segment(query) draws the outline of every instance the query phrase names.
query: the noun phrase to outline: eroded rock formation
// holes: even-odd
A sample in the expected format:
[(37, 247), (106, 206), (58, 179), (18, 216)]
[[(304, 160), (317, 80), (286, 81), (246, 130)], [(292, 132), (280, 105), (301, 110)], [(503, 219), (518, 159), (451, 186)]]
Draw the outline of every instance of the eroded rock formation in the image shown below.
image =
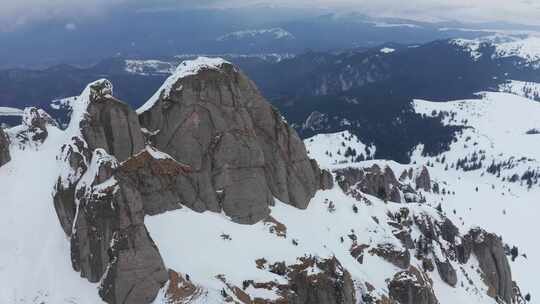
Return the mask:
[(195, 191), (194, 195), (184, 196), (183, 203), (197, 211), (223, 211), (236, 222), (250, 224), (260, 221), (269, 215), (269, 206), (273, 205), (273, 197), (299, 208), (306, 208), (317, 189), (331, 187), (331, 181), (307, 155), (304, 144), (293, 129), (286, 123), (276, 109), (266, 102), (252, 82), (234, 66), (222, 60), (199, 59), (194, 61), (184, 62), (152, 99), (139, 110), (141, 123), (151, 136), (151, 142), (156, 148), (169, 154), (176, 160), (191, 167), (192, 171), (188, 178)]
[(67, 235), (71, 237), (71, 255), (73, 268), (91, 282), (100, 282), (100, 296), (109, 303), (150, 303), (168, 279), (168, 274), (158, 249), (152, 240), (144, 224), (145, 212), (143, 198), (136, 183), (125, 173), (129, 171), (123, 166), (129, 162), (120, 162), (113, 153), (117, 154), (125, 161), (144, 148), (144, 141), (135, 112), (112, 96), (112, 86), (108, 81), (102, 80), (89, 85), (75, 106), (73, 116), (67, 131), (73, 134), (71, 142), (64, 145), (58, 159), (63, 166), (61, 174), (55, 187), (54, 203), (61, 225)]
[(473, 241), (472, 244), (473, 251), (479, 261), (479, 265), (483, 273), (485, 281), (489, 288), (488, 293), (492, 297), (501, 299), (506, 303), (512, 303), (513, 293), (513, 285), (511, 270), (504, 249), (501, 239), (497, 236), (479, 229), (473, 229), (469, 233)]
[(397, 273), (394, 277), (392, 281), (388, 284), (389, 294), (391, 298), (401, 304), (437, 304), (439, 303), (435, 296), (432, 286), (432, 283), (428, 276), (420, 270), (412, 267), (409, 270)]
[(374, 165), (370, 168), (365, 168), (361, 169), (357, 168), (351, 168), (341, 169), (336, 171), (336, 179), (341, 188), (347, 193), (353, 187), (362, 192), (368, 194), (375, 196), (383, 200), (387, 200), (400, 203), (402, 200), (399, 188), (399, 183), (396, 178), (393, 171), (389, 167), (385, 167), (383, 171), (378, 165)]

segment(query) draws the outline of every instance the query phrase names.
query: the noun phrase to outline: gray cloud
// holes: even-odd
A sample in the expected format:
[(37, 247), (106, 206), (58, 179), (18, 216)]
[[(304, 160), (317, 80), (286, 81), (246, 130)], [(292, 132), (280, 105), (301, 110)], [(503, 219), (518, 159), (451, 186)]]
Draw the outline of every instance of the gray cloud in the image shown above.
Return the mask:
[(125, 7), (150, 10), (156, 9), (200, 7), (234, 7), (256, 5), (263, 3), (279, 6), (292, 7), (316, 7), (350, 11), (354, 10), (374, 16), (385, 17), (400, 17), (425, 20), (457, 20), (469, 22), (504, 21), (539, 24), (540, 6), (540, 0), (523, 0), (517, 1), (497, 0), (375, 0), (243, 0), (0, 0), (0, 30), (9, 30), (32, 22), (57, 19), (66, 20), (66, 24), (87, 17), (98, 16), (115, 7)]
[(101, 15), (109, 9), (109, 8), (129, 2), (129, 0), (0, 0), (0, 30), (8, 30), (23, 26), (33, 22), (62, 19), (66, 19), (77, 20), (81, 18)]

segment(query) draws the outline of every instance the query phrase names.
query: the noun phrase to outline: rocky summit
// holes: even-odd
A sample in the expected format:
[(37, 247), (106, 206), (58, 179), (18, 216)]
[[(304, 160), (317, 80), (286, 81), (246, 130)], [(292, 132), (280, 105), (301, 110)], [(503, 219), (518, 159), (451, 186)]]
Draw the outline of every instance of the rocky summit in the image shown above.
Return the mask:
[[(35, 267), (31, 258), (0, 263), (0, 272), (10, 273), (13, 279), (0, 285), (1, 295), (16, 289), (13, 303), (140, 304), (231, 303), (254, 304), (354, 304), (359, 303), (440, 304), (451, 303), (521, 304), (525, 301), (511, 272), (507, 246), (500, 237), (481, 228), (467, 226), (455, 211), (445, 211), (439, 204), (451, 193), (447, 182), (433, 177), (430, 165), (404, 165), (382, 160), (332, 159), (346, 146), (343, 132), (308, 139), (310, 153), (299, 136), (238, 67), (222, 59), (202, 58), (183, 62), (146, 103), (136, 111), (115, 96), (113, 84), (104, 78), (89, 84), (79, 96), (63, 100), (72, 117), (64, 128), (42, 109), (26, 108), (21, 125), (0, 131), (0, 166), (0, 183), (3, 187), (2, 214), (22, 214), (31, 217), (37, 228), (9, 219), (13, 226), (10, 238), (0, 231), (0, 239), (7, 238), (6, 256), (31, 255), (40, 250), (47, 263), (39, 267), (36, 281), (27, 277)], [(321, 165), (307, 155), (319, 155)], [(338, 142), (334, 148), (320, 142)], [(25, 186), (13, 181), (27, 179)], [(357, 141), (357, 147), (368, 147)]]
[(151, 100), (138, 110), (142, 127), (146, 129), (151, 144), (180, 162), (191, 167), (187, 182), (193, 186), (192, 193), (176, 199), (197, 211), (208, 210), (218, 212), (222, 210), (235, 221), (240, 223), (253, 224), (268, 216), (275, 197), (281, 201), (304, 210), (318, 189), (331, 187), (332, 182), (327, 173), (321, 171), (316, 162), (309, 159), (303, 142), (277, 111), (262, 96), (251, 80), (230, 63), (222, 60), (200, 58), (194, 61), (186, 61), (179, 66), (176, 72), (154, 96)]

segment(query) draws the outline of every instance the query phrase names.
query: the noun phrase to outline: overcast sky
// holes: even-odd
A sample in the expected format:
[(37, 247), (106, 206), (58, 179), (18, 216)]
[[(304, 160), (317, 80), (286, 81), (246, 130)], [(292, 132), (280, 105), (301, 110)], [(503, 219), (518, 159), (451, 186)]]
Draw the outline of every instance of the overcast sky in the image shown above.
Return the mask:
[(468, 22), (497, 21), (505, 21), (534, 24), (540, 24), (540, 0), (271, 0), (128, 0), (0, 0), (0, 29), (13, 29), (29, 23), (45, 20), (57, 19), (62, 20), (67, 18), (72, 20), (103, 15), (112, 8), (126, 6), (134, 7), (157, 8), (177, 6), (182, 7), (210, 6), (217, 7), (233, 7), (266, 3), (280, 6), (303, 7), (317, 7), (341, 10), (353, 10), (375, 16), (388, 16), (427, 20), (456, 20)]

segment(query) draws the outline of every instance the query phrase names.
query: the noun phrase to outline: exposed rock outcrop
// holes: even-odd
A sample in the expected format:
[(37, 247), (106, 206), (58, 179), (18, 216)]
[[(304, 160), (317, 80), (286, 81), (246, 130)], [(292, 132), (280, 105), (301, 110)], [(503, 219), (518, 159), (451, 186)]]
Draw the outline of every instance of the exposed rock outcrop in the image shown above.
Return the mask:
[(88, 169), (79, 182), (76, 189), (77, 209), (71, 240), (72, 263), (75, 270), (80, 271), (81, 275), (92, 282), (100, 282), (100, 296), (109, 303), (147, 303), (151, 302), (168, 279), (168, 275), (158, 250), (149, 235), (144, 224), (144, 214), (142, 198), (135, 186), (130, 183), (118, 170), (119, 165), (115, 158), (102, 149), (96, 149), (93, 154), (91, 163)]
[(295, 304), (308, 304), (312, 303), (327, 304), (351, 304), (355, 303), (355, 290), (353, 282), (348, 271), (344, 269), (336, 258), (333, 258), (316, 263), (317, 267), (322, 271), (319, 274), (311, 275), (307, 272), (300, 269), (294, 271), (289, 274), (290, 282), (293, 287), (294, 293), (289, 296), (288, 303)]
[(83, 137), (91, 149), (102, 148), (110, 154), (115, 156), (119, 161), (123, 161), (135, 154), (141, 151), (144, 147), (144, 139), (136, 113), (126, 104), (112, 96), (112, 84), (106, 80), (101, 80), (90, 85), (90, 101), (86, 110), (86, 114), (80, 122), (79, 126)]
[(299, 208), (306, 208), (310, 200), (319, 188), (331, 186), (328, 176), (323, 174), (316, 163), (308, 158), (303, 142), (281, 116), (261, 95), (253, 83), (242, 73), (230, 63), (216, 59), (200, 58), (194, 61), (184, 62), (157, 93), (139, 111), (141, 124), (149, 133), (154, 146), (170, 155), (176, 160), (191, 167), (193, 172), (188, 176), (189, 182), (196, 190), (194, 195), (184, 196), (184, 204), (197, 211), (223, 211), (236, 222), (250, 224), (264, 219), (269, 213), (269, 208), (273, 203), (273, 197)]
[(19, 127), (15, 128), (15, 132), (14, 136), (15, 140), (23, 149), (29, 146), (36, 146), (42, 144), (48, 136), (49, 132), (48, 127), (58, 127), (57, 122), (47, 113), (44, 110), (33, 107), (29, 107), (24, 110), (22, 118), (22, 123)]
[(453, 287), (455, 287), (457, 283), (457, 275), (456, 271), (449, 260), (444, 261), (440, 261), (437, 259), (435, 259), (435, 263), (439, 274), (441, 278), (442, 278), (444, 282)]
[(389, 294), (391, 298), (401, 304), (437, 304), (439, 303), (435, 296), (432, 286), (432, 283), (427, 275), (421, 271), (411, 266), (409, 270), (397, 273), (394, 277), (392, 281), (388, 284)]
[(131, 183), (136, 186), (142, 196), (145, 214), (150, 215), (154, 215), (181, 208), (181, 204), (186, 202), (195, 200), (197, 193), (195, 186), (191, 183), (188, 177), (192, 170), (190, 166), (181, 164), (168, 155), (148, 146), (142, 151), (125, 161), (122, 165), (120, 169), (123, 175), (130, 180)]
[(248, 287), (258, 290), (262, 290), (266, 289), (266, 291), (277, 290), (280, 298), (272, 300), (259, 298), (253, 299), (248, 295), (237, 288), (227, 283), (223, 276), (220, 278), (228, 287), (237, 298), (239, 298), (241, 303), (259, 303), (276, 304), (280, 303), (301, 304), (309, 304), (313, 303), (324, 304), (352, 304), (356, 303), (355, 292), (355, 287), (350, 274), (340, 263), (335, 257), (325, 259), (309, 256), (298, 258), (298, 263), (291, 265), (286, 265), (285, 262), (278, 262), (267, 266), (267, 261), (263, 259), (257, 260), (257, 268), (263, 270), (267, 270), (275, 275), (283, 277), (288, 283), (286, 284), (280, 284), (276, 281), (266, 282), (244, 281), (244, 290)]
[(112, 96), (112, 85), (105, 79), (89, 85), (74, 106), (74, 113), (67, 131), (73, 134), (71, 142), (64, 145), (58, 159), (63, 167), (54, 191), (54, 203), (62, 227), (71, 240), (72, 267), (91, 282), (100, 282), (100, 295), (107, 303), (150, 303), (168, 279), (168, 275), (158, 250), (144, 225), (145, 207), (139, 187), (128, 174), (130, 161), (118, 162), (116, 154), (123, 160), (133, 160), (132, 155), (141, 151), (144, 147), (144, 141), (135, 112)]
[(381, 199), (401, 203), (402, 199), (399, 187), (401, 187), (395, 176), (393, 171), (389, 167), (385, 167), (383, 171), (378, 165), (374, 165), (370, 168), (348, 168), (336, 170), (336, 179), (343, 191), (348, 192), (353, 188), (364, 193), (375, 196)]
[(10, 161), (11, 159), (9, 148), (9, 139), (1, 127), (0, 129), (0, 167), (4, 165)]
[(84, 140), (77, 136), (74, 136), (69, 143), (64, 144), (61, 148), (61, 153), (57, 156), (57, 160), (63, 168), (62, 173), (58, 178), (53, 191), (53, 198), (55, 209), (61, 225), (67, 236), (71, 236), (73, 227), (73, 223), (76, 211), (75, 196), (75, 191), (77, 184), (83, 175), (87, 171), (92, 155), (92, 153)]
[(510, 266), (507, 259), (502, 242), (498, 236), (484, 231), (480, 229), (474, 229), (469, 232), (472, 240), (473, 251), (479, 262), (479, 266), (483, 273), (485, 281), (489, 288), (488, 293), (492, 297), (501, 299), (506, 303), (512, 303), (513, 293), (513, 283)]
[(421, 172), (415, 177), (416, 189), (418, 190), (420, 189), (427, 192), (430, 192), (432, 188), (431, 183), (431, 178), (428, 170), (425, 166), (421, 168)]
[(400, 249), (390, 244), (384, 244), (370, 250), (370, 253), (378, 256), (384, 259), (397, 267), (402, 268), (400, 269), (405, 269), (409, 268), (410, 264), (410, 259), (411, 259), (409, 250), (405, 249)]

